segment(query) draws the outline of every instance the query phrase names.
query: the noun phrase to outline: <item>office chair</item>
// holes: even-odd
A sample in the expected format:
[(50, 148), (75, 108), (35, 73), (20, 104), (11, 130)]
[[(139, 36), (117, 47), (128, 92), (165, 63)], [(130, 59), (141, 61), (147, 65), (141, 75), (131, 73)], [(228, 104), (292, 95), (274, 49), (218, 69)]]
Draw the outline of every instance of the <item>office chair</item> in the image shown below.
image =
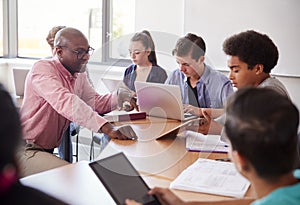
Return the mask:
[(70, 135), (71, 133), (71, 136), (76, 136), (75, 155), (74, 152), (72, 153), (71, 157), (76, 157), (76, 162), (78, 162), (79, 158), (79, 138), (80, 126), (78, 126), (76, 125), (75, 129), (70, 132), (70, 124), (67, 129), (64, 133), (63, 135), (63, 139), (64, 153), (63, 152), (64, 160), (65, 160), (69, 162), (72, 162), (72, 158), (71, 160), (70, 155), (72, 143), (70, 145), (69, 141)]
[(95, 155), (94, 150), (94, 143), (98, 144), (100, 147), (99, 155), (107, 145), (109, 143), (110, 139), (107, 135), (100, 133), (96, 133), (95, 135), (93, 131), (92, 133), (92, 137), (90, 149), (90, 161), (94, 160), (95, 156), (93, 155)]
[(29, 70), (30, 69), (24, 68), (12, 68), (13, 77), (14, 81), (14, 85), (16, 98), (15, 100), (16, 104), (16, 107), (19, 108), (21, 107), (24, 95), (25, 82), (27, 74), (28, 74)]

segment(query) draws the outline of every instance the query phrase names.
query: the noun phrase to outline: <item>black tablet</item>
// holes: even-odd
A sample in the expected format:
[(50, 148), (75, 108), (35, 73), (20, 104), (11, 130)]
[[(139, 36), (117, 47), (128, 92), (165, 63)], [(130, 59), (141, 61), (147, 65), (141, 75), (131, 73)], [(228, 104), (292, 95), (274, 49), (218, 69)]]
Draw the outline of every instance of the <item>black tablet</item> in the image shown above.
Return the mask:
[(92, 162), (89, 164), (92, 169), (98, 177), (104, 186), (108, 191), (114, 200), (118, 205), (122, 205), (125, 204), (125, 199), (129, 198), (146, 205), (158, 205), (160, 204), (158, 200), (155, 196), (151, 196), (147, 194), (150, 189), (134, 167), (133, 166), (125, 155), (122, 152), (111, 156), (97, 161)]

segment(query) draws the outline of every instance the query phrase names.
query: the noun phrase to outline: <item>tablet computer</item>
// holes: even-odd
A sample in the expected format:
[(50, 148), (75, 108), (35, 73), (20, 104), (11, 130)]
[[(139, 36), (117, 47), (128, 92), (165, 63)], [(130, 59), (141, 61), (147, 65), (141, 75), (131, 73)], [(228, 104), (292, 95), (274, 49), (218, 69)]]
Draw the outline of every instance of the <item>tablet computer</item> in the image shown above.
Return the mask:
[(125, 155), (121, 152), (119, 153), (103, 159), (92, 162), (89, 165), (95, 173), (114, 200), (116, 204), (121, 205), (125, 204), (125, 199), (129, 198), (146, 205), (158, 205), (160, 204), (158, 200), (155, 196), (148, 195), (148, 192), (150, 189), (134, 167), (133, 166)]

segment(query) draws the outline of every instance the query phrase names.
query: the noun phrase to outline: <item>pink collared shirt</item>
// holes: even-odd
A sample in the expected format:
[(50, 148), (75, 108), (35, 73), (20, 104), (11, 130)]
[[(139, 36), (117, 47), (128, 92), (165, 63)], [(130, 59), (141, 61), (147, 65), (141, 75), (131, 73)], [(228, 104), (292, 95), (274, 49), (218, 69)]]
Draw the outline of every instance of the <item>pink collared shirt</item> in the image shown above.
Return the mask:
[(116, 94), (108, 94), (101, 96), (93, 89), (88, 80), (86, 73), (76, 73), (72, 76), (69, 71), (65, 68), (55, 56), (54, 58), (41, 60), (34, 64), (27, 77), (26, 82), (23, 104), (20, 111), (21, 115), (21, 120), (23, 128), (23, 137), (28, 143), (32, 142), (46, 149), (51, 149), (57, 147), (61, 141), (63, 133), (67, 128), (70, 122), (74, 122), (91, 130), (97, 132), (107, 121), (99, 115), (109, 112), (117, 107), (117, 98)]

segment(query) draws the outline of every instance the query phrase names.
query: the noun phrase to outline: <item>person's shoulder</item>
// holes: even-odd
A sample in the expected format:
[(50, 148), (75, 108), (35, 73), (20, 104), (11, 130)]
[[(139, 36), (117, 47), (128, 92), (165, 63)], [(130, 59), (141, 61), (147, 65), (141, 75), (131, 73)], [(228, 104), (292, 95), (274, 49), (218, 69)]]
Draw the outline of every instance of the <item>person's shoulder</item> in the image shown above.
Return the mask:
[(159, 65), (154, 65), (151, 67), (158, 69), (166, 70), (163, 68)]
[(274, 90), (283, 95), (288, 97), (289, 98), (290, 98), (288, 92), (286, 88), (282, 82), (276, 78), (272, 76), (268, 78), (264, 80), (264, 81), (260, 83), (258, 87), (262, 87), (267, 88)]
[(136, 65), (134, 64), (130, 64), (127, 68), (126, 66), (125, 73), (126, 74), (127, 74), (133, 71), (134, 70)]
[[(268, 195), (252, 203), (251, 205), (278, 205), (285, 204), (296, 205), (300, 204), (300, 199), (299, 195), (300, 189), (300, 182), (297, 182), (299, 183), (289, 186), (287, 186), (279, 188), (273, 191)], [(299, 175), (297, 176), (296, 177), (295, 173), (300, 171), (300, 170), (296, 170), (294, 171), (294, 175), (298, 180), (300, 176), (300, 172)]]
[(180, 70), (176, 68), (175, 70), (174, 68), (173, 72), (172, 70), (170, 75), (183, 76), (185, 75), (180, 71)]
[(34, 64), (34, 65), (41, 64), (52, 64), (54, 60), (53, 58), (44, 58), (37, 60)]
[(204, 73), (205, 79), (203, 79), (208, 81), (208, 82), (212, 80), (215, 82), (224, 83), (230, 82), (229, 78), (223, 73), (221, 71), (214, 69), (208, 65), (205, 65), (205, 68)]
[(272, 76), (268, 77), (270, 78), (266, 78), (263, 82), (262, 81), (260, 85), (261, 87), (268, 86), (277, 86), (284, 87), (283, 83), (278, 79)]
[(169, 79), (184, 79), (185, 77), (185, 75), (178, 69), (176, 69), (172, 71), (169, 75)]
[(166, 73), (166, 70), (160, 66), (158, 65), (154, 65), (156, 66), (153, 66), (151, 67), (155, 69), (159, 72)]
[(185, 76), (178, 68), (170, 72), (170, 75), (169, 73), (168, 77), (165, 82), (167, 84), (182, 84), (184, 82)]
[(51, 72), (51, 68), (55, 68), (55, 64), (59, 63), (55, 61), (56, 60), (52, 58), (50, 59), (44, 58), (42, 59), (41, 59), (35, 62), (32, 67), (32, 71), (33, 73), (46, 72)]
[(137, 66), (134, 64), (130, 64), (127, 68), (126, 66), (126, 70), (132, 70)]

